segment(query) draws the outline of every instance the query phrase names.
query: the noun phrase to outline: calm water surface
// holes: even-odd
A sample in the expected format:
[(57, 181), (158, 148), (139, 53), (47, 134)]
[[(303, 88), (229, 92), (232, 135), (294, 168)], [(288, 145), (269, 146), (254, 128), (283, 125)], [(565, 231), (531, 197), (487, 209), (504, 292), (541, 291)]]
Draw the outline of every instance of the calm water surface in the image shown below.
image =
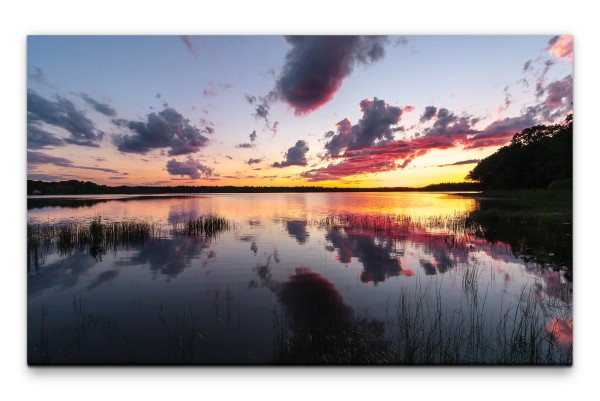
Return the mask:
[[(141, 220), (155, 222), (165, 228), (160, 236), (135, 245), (123, 245), (96, 255), (84, 248), (61, 252), (51, 246), (38, 265), (28, 271), (28, 361), (32, 364), (129, 364), (150, 363), (165, 364), (374, 363), (571, 363), (572, 329), (572, 286), (560, 266), (547, 266), (522, 258), (513, 245), (499, 241), (492, 242), (450, 223), (478, 209), (479, 203), (471, 197), (434, 193), (288, 193), (284, 194), (209, 194), (145, 197), (86, 196), (47, 206), (41, 201), (30, 202), (28, 224), (58, 224), (68, 221), (89, 221), (100, 216), (103, 221)], [(176, 235), (168, 228), (187, 220), (212, 213), (230, 220), (232, 226), (213, 237)]]

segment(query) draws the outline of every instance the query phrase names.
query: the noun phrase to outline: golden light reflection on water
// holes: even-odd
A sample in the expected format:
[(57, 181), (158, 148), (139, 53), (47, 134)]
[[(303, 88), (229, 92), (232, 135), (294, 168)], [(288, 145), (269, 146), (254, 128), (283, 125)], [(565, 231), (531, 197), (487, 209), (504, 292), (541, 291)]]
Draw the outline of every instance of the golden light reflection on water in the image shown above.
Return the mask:
[(28, 219), (41, 222), (48, 221), (54, 222), (69, 219), (86, 219), (96, 216), (100, 216), (110, 219), (151, 219), (168, 222), (187, 218), (191, 215), (218, 214), (229, 219), (245, 221), (250, 218), (268, 219), (281, 218), (312, 219), (335, 214), (368, 215), (405, 215), (421, 217), (444, 216), (467, 213), (476, 209), (476, 201), (470, 197), (443, 193), (394, 192), (396, 193), (296, 193), (262, 194), (208, 194), (188, 195), (177, 197), (167, 196), (156, 199), (147, 199), (140, 197), (114, 199), (98, 197), (79, 197), (92, 202), (77, 208), (52, 207), (29, 209)]

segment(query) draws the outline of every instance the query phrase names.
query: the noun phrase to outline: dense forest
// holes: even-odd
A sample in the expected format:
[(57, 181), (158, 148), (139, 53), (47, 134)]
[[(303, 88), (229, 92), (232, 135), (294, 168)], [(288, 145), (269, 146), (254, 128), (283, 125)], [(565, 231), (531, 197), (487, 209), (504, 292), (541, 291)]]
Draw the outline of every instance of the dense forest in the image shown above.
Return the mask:
[(526, 129), (514, 136), (509, 145), (503, 147), (490, 156), (480, 161), (476, 167), (467, 175), (467, 179), (476, 181), (481, 184), (482, 189), (515, 189), (538, 188), (571, 189), (572, 185), (573, 165), (573, 138), (572, 113), (566, 117), (564, 124), (534, 126)]
[(479, 184), (471, 182), (459, 183), (446, 183), (434, 184), (419, 188), (399, 187), (359, 188), (336, 188), (305, 186), (288, 187), (276, 186), (177, 186), (158, 187), (154, 186), (113, 186), (99, 185), (89, 181), (84, 182), (75, 180), (50, 182), (27, 180), (27, 195), (72, 195), (95, 194), (153, 194), (196, 193), (264, 193), (287, 192), (384, 192), (407, 191), (473, 191), (479, 189)]

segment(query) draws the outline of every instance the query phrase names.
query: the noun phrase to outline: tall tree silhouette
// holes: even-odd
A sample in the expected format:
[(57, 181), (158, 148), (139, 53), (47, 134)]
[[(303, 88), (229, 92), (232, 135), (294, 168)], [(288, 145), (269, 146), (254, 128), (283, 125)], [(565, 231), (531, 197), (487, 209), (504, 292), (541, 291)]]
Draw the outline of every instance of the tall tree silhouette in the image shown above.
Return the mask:
[(467, 179), (479, 182), (485, 189), (547, 188), (550, 184), (572, 179), (573, 150), (573, 119), (571, 113), (566, 118), (564, 123), (550, 126), (540, 125), (528, 128), (517, 134), (513, 137), (510, 144), (501, 148), (490, 156), (484, 159), (467, 175)]

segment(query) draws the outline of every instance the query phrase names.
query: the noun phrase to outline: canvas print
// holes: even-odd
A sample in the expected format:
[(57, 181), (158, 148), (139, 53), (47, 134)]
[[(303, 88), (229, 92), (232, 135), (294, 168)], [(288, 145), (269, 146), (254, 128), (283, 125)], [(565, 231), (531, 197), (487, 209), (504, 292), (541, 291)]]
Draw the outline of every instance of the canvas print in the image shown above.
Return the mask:
[(29, 365), (537, 365), (570, 366), (573, 353), (572, 156), (573, 148), (573, 36), (559, 33), (555, 35), (495, 36), (31, 36), (27, 37), (27, 359)]

